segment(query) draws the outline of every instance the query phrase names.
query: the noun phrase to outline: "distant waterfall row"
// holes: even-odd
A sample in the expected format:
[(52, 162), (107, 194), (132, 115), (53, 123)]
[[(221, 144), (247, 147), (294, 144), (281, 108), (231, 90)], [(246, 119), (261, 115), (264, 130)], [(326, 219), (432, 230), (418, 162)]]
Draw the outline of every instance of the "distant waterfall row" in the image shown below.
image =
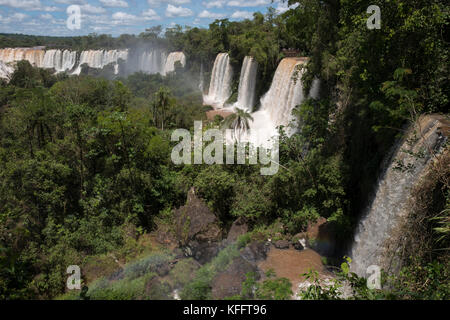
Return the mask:
[[(69, 72), (72, 74), (80, 75), (83, 65), (96, 69), (102, 69), (111, 64), (114, 68), (114, 73), (118, 74), (126, 71), (131, 72), (137, 72), (139, 71), (151, 74), (159, 73), (163, 75), (174, 71), (176, 62), (179, 61), (183, 67), (186, 65), (186, 58), (183, 52), (173, 52), (168, 55), (162, 50), (157, 49), (151, 50), (140, 50), (136, 53), (131, 53), (129, 49), (119, 50), (94, 50), (82, 51), (79, 55), (77, 51), (65, 50), (47, 50), (31, 48), (8, 48), (4, 49), (0, 49), (0, 62), (2, 62), (2, 71), (0, 75), (3, 79), (7, 77), (6, 71), (11, 71), (5, 67), (21, 60), (29, 61), (33, 65), (40, 68), (53, 69), (57, 72)], [(120, 70), (120, 61), (123, 60), (125, 66), (124, 70)]]

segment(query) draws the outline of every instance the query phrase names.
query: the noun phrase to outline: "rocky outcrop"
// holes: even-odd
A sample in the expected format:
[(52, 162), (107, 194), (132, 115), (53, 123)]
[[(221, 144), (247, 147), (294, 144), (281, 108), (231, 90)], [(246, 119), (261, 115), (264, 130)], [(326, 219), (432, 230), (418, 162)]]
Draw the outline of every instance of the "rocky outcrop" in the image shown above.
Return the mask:
[(175, 230), (175, 236), (180, 247), (184, 249), (186, 256), (191, 256), (201, 263), (205, 263), (211, 260), (218, 252), (222, 234), (217, 217), (214, 214), (201, 199), (197, 197), (194, 187), (188, 193), (186, 205), (176, 210), (174, 214)]
[(274, 244), (275, 248), (280, 249), (289, 249), (290, 245), (290, 242), (287, 240), (277, 240), (279, 241), (275, 241)]
[(217, 274), (214, 278), (212, 282), (212, 295), (213, 299), (223, 299), (227, 297), (231, 297), (240, 294), (242, 289), (242, 284), (246, 279), (246, 275), (249, 273), (255, 273), (258, 280), (259, 276), (256, 265), (251, 263), (240, 257), (237, 258), (235, 258), (228, 268), (223, 272)]
[(236, 220), (233, 223), (228, 233), (227, 240), (229, 243), (233, 242), (237, 240), (239, 236), (241, 236), (247, 233), (248, 231), (248, 226), (244, 219), (240, 217)]
[(336, 250), (337, 236), (332, 224), (328, 222), (326, 218), (321, 217), (314, 223), (309, 223), (306, 231), (296, 235), (293, 238), (293, 243), (296, 249), (303, 249), (304, 245), (314, 250), (321, 255), (326, 256), (333, 256)]
[(245, 260), (251, 263), (256, 263), (266, 258), (268, 250), (269, 250), (269, 246), (267, 245), (263, 242), (253, 241), (241, 251), (241, 257)]

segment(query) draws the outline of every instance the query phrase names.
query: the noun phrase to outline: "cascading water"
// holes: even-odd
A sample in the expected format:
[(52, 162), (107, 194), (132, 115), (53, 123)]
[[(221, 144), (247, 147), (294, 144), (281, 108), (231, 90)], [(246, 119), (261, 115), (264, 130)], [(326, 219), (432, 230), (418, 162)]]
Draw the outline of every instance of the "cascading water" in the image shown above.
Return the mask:
[[(135, 49), (130, 55), (128, 49), (122, 50), (89, 50), (80, 52), (77, 64), (77, 52), (68, 50), (58, 50), (54, 49), (45, 51), (39, 47), (38, 49), (34, 48), (12, 48), (0, 49), (0, 62), (7, 64), (11, 64), (23, 60), (27, 60), (34, 66), (47, 69), (54, 69), (57, 73), (62, 72), (74, 71), (71, 73), (78, 76), (81, 72), (84, 63), (91, 68), (97, 69), (101, 69), (111, 64), (113, 65), (115, 74), (130, 74), (134, 72), (142, 72), (150, 74), (154, 74), (159, 73), (163, 75), (174, 70), (176, 61), (180, 61), (183, 67), (186, 65), (186, 58), (183, 52), (172, 52), (168, 57), (164, 50), (160, 49)], [(119, 70), (119, 60), (125, 61), (124, 70)]]
[(14, 68), (12, 67), (8, 64), (4, 63), (5, 62), (0, 61), (0, 78), (3, 79), (9, 80), (11, 75), (14, 71)]
[(80, 56), (80, 60), (77, 69), (72, 73), (79, 75), (81, 72), (82, 65), (85, 64), (90, 68), (101, 69), (110, 64), (114, 64), (115, 74), (119, 73), (118, 67), (119, 59), (126, 60), (128, 55), (128, 50), (89, 50), (87, 51), (83, 51)]
[(138, 50), (135, 52), (133, 54), (127, 62), (129, 66), (129, 71), (134, 72), (143, 72), (149, 74), (156, 74), (158, 73), (163, 74), (164, 70), (164, 66), (166, 59), (167, 55), (165, 51), (158, 49), (148, 49), (146, 50)]
[(232, 68), (230, 62), (229, 55), (226, 53), (220, 53), (216, 58), (212, 72), (210, 84), (209, 91), (208, 95), (204, 96), (203, 100), (205, 105), (210, 105), (216, 108), (222, 108), (224, 104), (230, 96), (231, 94)]
[[(352, 259), (351, 270), (360, 276), (367, 276), (366, 271), (369, 266), (376, 265), (388, 271), (390, 267), (395, 267), (395, 254), (387, 250), (389, 240), (394, 234), (396, 229), (409, 211), (413, 188), (419, 184), (421, 179), (431, 166), (433, 156), (438, 154), (446, 139), (440, 132), (439, 128), (443, 120), (436, 116), (426, 116), (421, 118), (415, 128), (410, 129), (405, 139), (397, 144), (388, 159), (388, 166), (378, 184), (376, 192), (372, 202), (360, 221), (355, 233), (354, 242), (349, 255)], [(403, 170), (399, 169), (399, 162)]]
[[(271, 138), (278, 135), (277, 127), (282, 126), (288, 126), (294, 119), (292, 112), (295, 106), (299, 105), (304, 100), (303, 87), (301, 79), (304, 71), (300, 66), (307, 63), (307, 58), (285, 58), (280, 63), (275, 73), (270, 89), (261, 100), (261, 108), (259, 111), (252, 113), (253, 121), (250, 121), (250, 128), (242, 137), (242, 141), (248, 141), (254, 144), (269, 147), (271, 146)], [(318, 79), (313, 84), (310, 95), (311, 97), (316, 98), (318, 94)], [(294, 131), (287, 128), (287, 134), (292, 134)]]
[(254, 105), (255, 92), (257, 72), (258, 68), (258, 64), (253, 57), (246, 56), (243, 63), (241, 72), (239, 85), (238, 98), (237, 102), (232, 106), (235, 108), (239, 108), (251, 112)]
[(204, 76), (203, 63), (201, 63), (200, 69), (199, 84), (199, 88), (202, 93), (204, 92)]
[(44, 50), (32, 48), (6, 48), (4, 49), (0, 49), (0, 60), (4, 63), (10, 63), (17, 62), (23, 60), (27, 60), (33, 65), (37, 67), (41, 67), (45, 52)]
[(175, 64), (178, 60), (184, 68), (185, 64), (186, 66), (186, 57), (184, 53), (182, 52), (171, 52), (167, 57), (165, 64), (163, 75), (166, 75), (167, 73), (174, 72), (175, 70)]

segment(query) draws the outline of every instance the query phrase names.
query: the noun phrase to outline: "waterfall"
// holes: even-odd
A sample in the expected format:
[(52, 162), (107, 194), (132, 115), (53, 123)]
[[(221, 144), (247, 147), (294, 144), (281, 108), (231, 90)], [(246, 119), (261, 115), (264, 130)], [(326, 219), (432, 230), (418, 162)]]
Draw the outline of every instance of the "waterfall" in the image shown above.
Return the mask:
[(128, 56), (128, 50), (89, 50), (87, 51), (83, 51), (80, 56), (80, 60), (77, 69), (72, 73), (78, 75), (82, 72), (81, 71), (82, 65), (85, 64), (91, 68), (97, 69), (101, 69), (110, 64), (114, 64), (115, 74), (119, 74), (119, 66), (118, 68), (119, 58), (126, 61)]
[(76, 51), (63, 50), (49, 50), (45, 52), (41, 66), (41, 67), (47, 69), (55, 69), (57, 73), (62, 72), (69, 71), (73, 69), (76, 63), (77, 53)]
[(76, 59), (77, 55), (76, 51), (63, 50), (49, 50), (45, 51), (41, 49), (29, 48), (17, 48), (11, 49), (0, 49), (0, 61), (7, 63), (11, 63), (25, 60), (34, 66), (47, 69), (54, 69), (58, 72), (64, 72), (73, 69), (76, 63)]
[[(349, 255), (352, 259), (351, 270), (360, 276), (367, 276), (366, 271), (369, 266), (376, 265), (388, 271), (390, 264), (390, 260), (394, 261), (395, 252), (388, 252), (387, 248), (389, 239), (395, 234), (395, 230), (401, 224), (401, 220), (409, 213), (410, 203), (413, 193), (413, 188), (419, 184), (422, 177), (428, 170), (433, 162), (431, 152), (438, 154), (446, 139), (440, 133), (439, 128), (443, 122), (439, 116), (426, 116), (421, 118), (414, 128), (410, 129), (406, 137), (396, 145), (387, 160), (388, 165), (379, 182), (372, 202), (361, 219), (355, 232), (354, 241)], [(407, 170), (398, 170), (399, 161), (404, 165)], [(413, 156), (411, 152), (420, 156)]]
[[(304, 72), (303, 68), (299, 68), (299, 66), (306, 64), (308, 60), (307, 58), (285, 58), (280, 63), (275, 73), (270, 89), (261, 99), (261, 107), (259, 111), (252, 113), (253, 121), (250, 122), (250, 129), (242, 138), (243, 141), (248, 141), (256, 145), (261, 145), (269, 147), (271, 138), (278, 135), (278, 126), (287, 126), (295, 119), (292, 115), (292, 110), (304, 100), (303, 87), (301, 78)], [(310, 97), (317, 98), (319, 81), (315, 80), (311, 89)], [(290, 135), (295, 131), (286, 127), (287, 134)]]
[(14, 68), (10, 66), (11, 65), (5, 63), (1, 61), (0, 62), (0, 78), (3, 79), (9, 80), (10, 77), (14, 71)]
[(20, 61), (25, 60), (29, 61), (32, 65), (37, 67), (41, 67), (42, 62), (45, 52), (44, 50), (32, 48), (6, 48), (4, 49), (0, 49), (0, 61), (4, 63), (11, 63)]
[(164, 66), (166, 59), (166, 52), (162, 50), (158, 49), (151, 49), (147, 50), (139, 50), (129, 59), (131, 60), (126, 62), (129, 64), (129, 72), (143, 72), (149, 74), (155, 74), (160, 73), (161, 75), (164, 71)]
[(164, 69), (163, 75), (166, 75), (167, 73), (174, 72), (175, 70), (175, 64), (178, 60), (184, 68), (186, 64), (186, 58), (184, 53), (182, 52), (172, 52), (167, 57)]
[[(150, 74), (154, 74), (159, 73), (164, 75), (175, 70), (175, 62), (180, 61), (183, 67), (186, 65), (186, 58), (183, 52), (174, 52), (168, 55), (164, 50), (151, 48), (143, 50), (139, 49), (135, 50), (123, 49), (125, 50), (89, 50), (83, 51), (79, 54), (75, 51), (54, 49), (46, 51), (40, 48), (8, 48), (4, 49), (0, 49), (0, 62), (7, 64), (23, 60), (27, 60), (33, 65), (40, 68), (53, 69), (58, 73), (72, 71), (71, 74), (76, 75), (80, 74), (84, 64), (94, 69), (102, 69), (111, 64), (113, 65), (115, 74), (130, 74), (134, 72), (142, 72)], [(125, 61), (124, 70), (120, 70), (119, 60)]]
[(253, 57), (246, 56), (243, 63), (241, 71), (239, 84), (238, 99), (234, 106), (234, 107), (246, 110), (251, 112), (254, 105), (254, 100), (256, 83), (256, 79), (258, 67), (258, 63), (254, 59)]
[(204, 104), (212, 106), (216, 108), (222, 108), (224, 104), (230, 96), (231, 94), (232, 69), (230, 63), (229, 55), (226, 53), (220, 53), (216, 58), (215, 62), (213, 67), (208, 95), (204, 96)]
[(204, 77), (203, 62), (202, 64), (201, 62), (200, 71), (199, 88), (202, 93), (203, 93), (204, 89)]

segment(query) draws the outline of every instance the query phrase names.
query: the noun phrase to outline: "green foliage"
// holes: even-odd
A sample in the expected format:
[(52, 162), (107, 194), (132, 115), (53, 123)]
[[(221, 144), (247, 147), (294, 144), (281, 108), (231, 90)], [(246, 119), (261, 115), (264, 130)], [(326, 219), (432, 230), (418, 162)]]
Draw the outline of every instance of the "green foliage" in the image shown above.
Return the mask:
[(242, 285), (242, 289), (241, 294), (239, 298), (244, 299), (248, 299), (252, 298), (262, 300), (288, 300), (292, 298), (293, 293), (291, 289), (292, 285), (290, 281), (286, 278), (277, 278), (273, 271), (269, 270), (266, 274), (267, 279), (261, 282), (256, 282), (256, 273), (249, 273), (246, 275), (246, 279)]
[(211, 298), (211, 282), (216, 274), (225, 270), (233, 260), (235, 258), (239, 256), (239, 251), (236, 244), (232, 244), (224, 249), (210, 262), (201, 267), (196, 273), (194, 279), (186, 285), (180, 293), (180, 297), (184, 300), (205, 300)]

